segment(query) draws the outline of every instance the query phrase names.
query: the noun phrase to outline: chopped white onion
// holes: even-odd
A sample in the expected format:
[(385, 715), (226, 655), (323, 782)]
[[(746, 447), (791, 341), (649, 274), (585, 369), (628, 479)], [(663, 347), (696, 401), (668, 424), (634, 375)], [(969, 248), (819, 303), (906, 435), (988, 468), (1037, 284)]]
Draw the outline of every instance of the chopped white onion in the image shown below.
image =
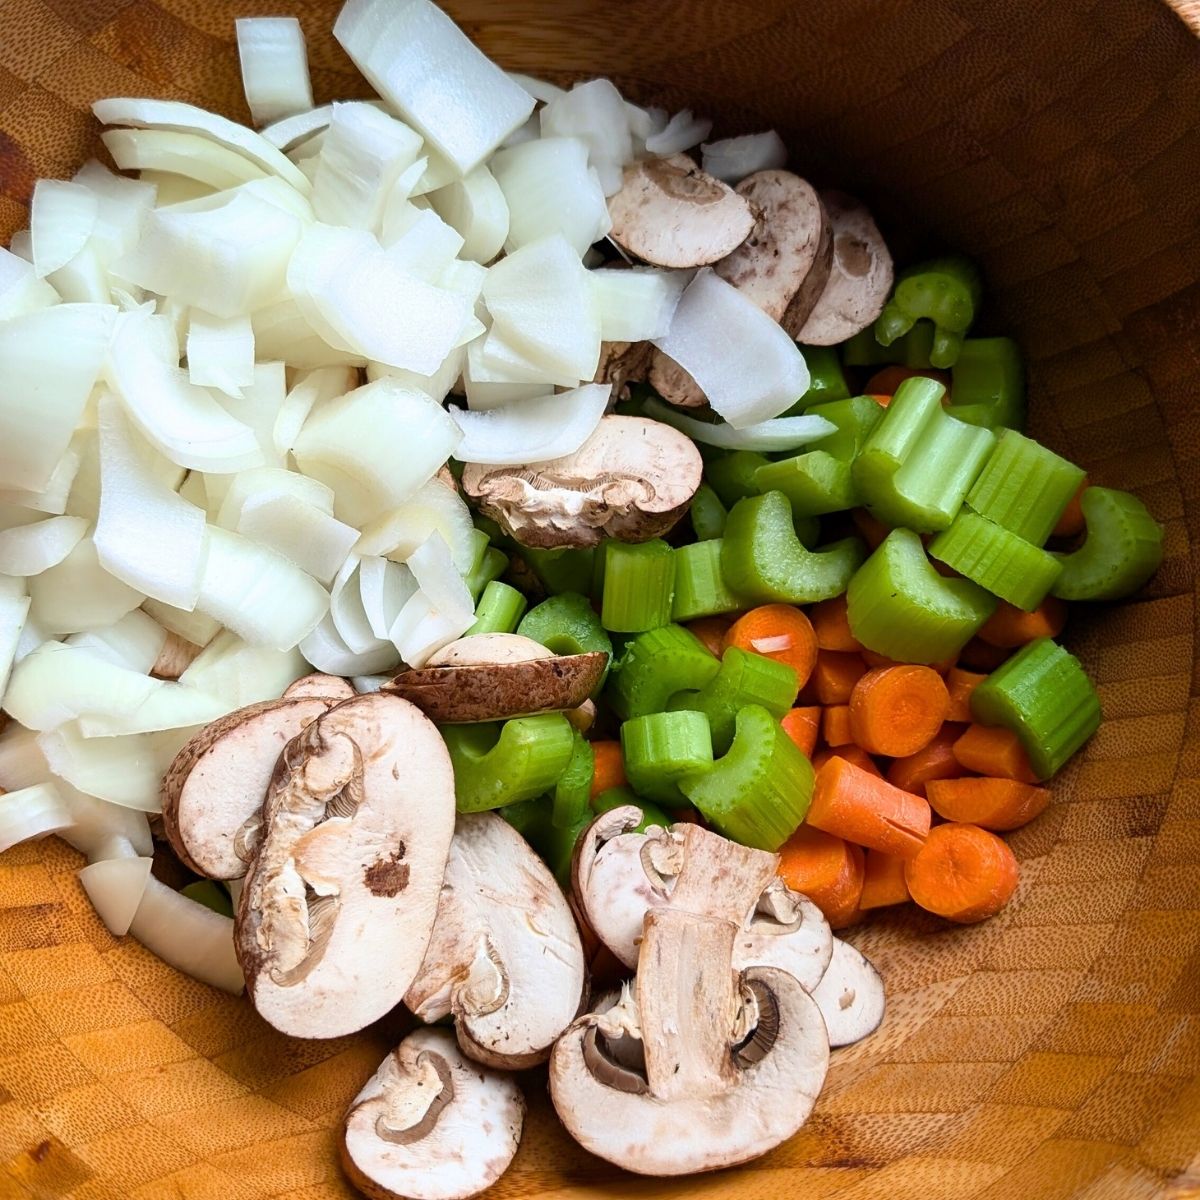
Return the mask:
[(279, 697), (289, 684), (309, 671), (300, 650), (293, 648), (283, 652), (266, 647), (249, 645), (227, 629), (216, 635), (179, 677), (180, 683), (204, 693), (220, 697), (230, 710)]
[(167, 630), (195, 645), (203, 647), (208, 646), (221, 629), (220, 623), (206, 614), (198, 612), (187, 612), (148, 598), (142, 605), (143, 610)]
[(159, 685), (136, 710), (126, 715), (99, 714), (81, 716), (76, 723), (83, 738), (94, 739), (197, 728), (217, 719), (230, 711), (224, 698), (211, 695), (173, 681), (154, 680)]
[(462, 236), (422, 200), (417, 203), (408, 203), (398, 207), (390, 214), (391, 221), (381, 240), (393, 265), (429, 283), (437, 283), (442, 275), (455, 261), (464, 244)]
[(25, 841), (46, 836), (67, 827), (71, 822), (69, 811), (57, 790), (51, 783), (42, 783), (0, 795), (0, 853)]
[(476, 553), (476, 539), (471, 511), (456, 488), (447, 485), (442, 479), (435, 477), (426, 482), (406, 501), (364, 525), (354, 552), (360, 556), (380, 556), (402, 563), (434, 532), (439, 533), (449, 548), (452, 561), (460, 574), (468, 574), (473, 564)]
[(463, 635), (474, 617), (463, 620), (460, 612), (444, 613), (438, 610), (423, 592), (418, 591), (407, 601), (393, 625), (389, 635), (405, 662), (416, 669), (422, 667), (435, 652)]
[(787, 160), (787, 150), (777, 131), (770, 131), (725, 139), (702, 145), (702, 170), (732, 185), (759, 171), (785, 167)]
[(283, 118), (274, 122), (261, 130), (262, 137), (285, 153), (299, 146), (314, 135), (328, 128), (332, 116), (333, 104), (327, 104)]
[(766, 452), (794, 450), (825, 437), (836, 430), (836, 426), (825, 418), (812, 414), (776, 418), (737, 429), (725, 422), (712, 423), (692, 418), (680, 410), (651, 397), (644, 404), (644, 415), (670, 425), (686, 434), (695, 442), (726, 449)]
[(112, 300), (111, 275), (95, 243), (90, 240), (88, 244), (65, 265), (47, 276), (46, 281), (52, 285), (66, 303), (108, 304)]
[(298, 374), (278, 413), (273, 432), (273, 440), (276, 451), (283, 456), (290, 452), (300, 431), (314, 407), (337, 396), (344, 395), (357, 385), (357, 375), (354, 370), (343, 366), (332, 366), (303, 371)]
[(377, 643), (373, 649), (363, 654), (356, 654), (347, 647), (334, 626), (331, 615), (327, 615), (318, 626), (299, 646), (306, 660), (317, 670), (334, 675), (368, 674), (392, 670), (400, 664), (400, 653), (390, 641)]
[(548, 381), (531, 381), (522, 378), (512, 379), (509, 372), (496, 369), (485, 360), (485, 352), (489, 338), (485, 336), (473, 340), (466, 349), (466, 361), (462, 371), (468, 407), (475, 411), (485, 411), (514, 401), (544, 395), (548, 389)]
[(8, 791), (13, 791), (49, 781), (51, 772), (39, 745), (37, 732), (27, 729), (15, 722), (10, 722), (0, 734), (0, 787)]
[(645, 139), (645, 147), (648, 152), (655, 155), (667, 156), (685, 151), (701, 143), (710, 134), (712, 127), (712, 120), (695, 117), (690, 109), (684, 109), (672, 116), (664, 128)]
[(465, 368), (468, 348), (464, 345), (453, 349), (438, 370), (431, 375), (423, 375), (375, 362), (367, 364), (367, 380), (371, 381), (383, 377), (390, 377), (405, 385), (421, 391), (439, 403), (455, 388)]
[(222, 319), (193, 308), (189, 322), (186, 345), (189, 378), (192, 383), (201, 386), (214, 387), (230, 396), (240, 397), (242, 388), (254, 383), (255, 342), (250, 319), (245, 315)]
[(251, 316), (257, 355), (264, 360), (280, 360), (297, 369), (313, 369), (336, 365), (361, 366), (367, 361), (364, 355), (332, 347), (310, 324), (294, 299), (289, 298), (278, 303), (256, 310)]
[(393, 625), (404, 605), (418, 589), (410, 568), (404, 565), (378, 556), (368, 556), (360, 558), (358, 577), (362, 607), (372, 632), (379, 640), (387, 640)]
[(566, 89), (552, 83), (520, 72), (508, 71), (508, 77), (520, 86), (536, 101), (542, 103), (548, 103), (566, 94)]
[[(100, 136), (114, 161), (122, 170), (158, 171), (190, 179), (209, 189), (225, 190), (254, 180), (266, 178), (269, 173), (246, 157), (201, 135), (165, 130), (109, 129)], [(160, 206), (180, 202), (179, 196), (164, 195), (159, 201)]]
[(809, 373), (802, 354), (787, 333), (759, 307), (707, 267), (701, 270), (683, 293), (670, 328), (664, 337), (653, 339), (656, 346), (692, 375), (715, 411), (738, 429), (772, 418), (793, 405), (809, 388)]
[(252, 496), (244, 503), (235, 529), (237, 533), (279, 552), (324, 585), (331, 582), (358, 539), (359, 531), (295, 495), (260, 497)]
[(145, 216), (156, 204), (156, 190), (154, 185), (115, 174), (96, 160), (91, 158), (75, 174), (73, 182), (83, 185), (96, 196), (98, 205), (96, 226), (91, 239), (101, 253), (102, 260), (107, 264), (128, 250), (137, 239)]
[(645, 108), (625, 100), (625, 107), (632, 135), (635, 140), (635, 149), (637, 141), (644, 145), (647, 138), (665, 129), (668, 119), (667, 111), (657, 107)]
[(81, 647), (116, 665), (141, 674), (149, 674), (161, 652), (167, 637), (167, 630), (144, 611), (134, 609), (108, 628), (71, 635), (67, 640), (68, 645)]
[(142, 812), (157, 813), (161, 807), (159, 790), (163, 774), (178, 751), (195, 730), (187, 729), (109, 737), (84, 738), (73, 722), (39, 735), (38, 744), (53, 774), (90, 796)]
[(335, 24), (333, 34), (379, 94), (465, 175), (485, 159), (507, 134), (523, 122), (534, 109), (533, 98), (484, 55), (444, 12), (429, 0), (347, 0)]
[(65, 803), (71, 818), (71, 825), (58, 832), (61, 838), (93, 862), (116, 858), (147, 856), (153, 854), (153, 840), (145, 812), (113, 804), (88, 795), (60, 779), (56, 786)]
[(462, 462), (503, 465), (543, 462), (574, 453), (596, 429), (606, 409), (612, 390), (610, 384), (591, 384), (563, 393), (516, 401), (483, 413), (451, 408), (464, 434), (455, 456)]
[(9, 250), (0, 247), (0, 321), (40, 310), (57, 303), (59, 298), (52, 286), (38, 277), (31, 264)]
[(72, 439), (72, 443), (59, 461), (45, 487), (39, 491), (29, 491), (10, 489), (0, 490), (0, 502), (28, 509), (33, 512), (60, 515), (66, 512), (68, 500), (81, 467), (84, 445), (89, 435), (94, 435), (94, 431), (78, 430)]
[(541, 134), (540, 119), (536, 112), (501, 141), (500, 149), (505, 149), (540, 139)]
[(85, 536), (62, 562), (29, 579), (29, 590), (32, 601), (30, 617), (47, 635), (66, 634), (107, 627), (140, 605), (144, 598), (142, 593), (117, 579), (101, 566), (93, 539)]
[(98, 915), (111, 934), (121, 938), (128, 932), (151, 875), (152, 857), (122, 857), (98, 861), (78, 871), (79, 880)]
[(70, 516), (55, 516), (47, 519), (0, 532), (0, 573), (15, 576), (32, 576), (60, 563), (70, 552), (85, 534), (88, 523), (81, 518)]
[[(20, 593), (6, 589), (0, 592), (0, 703), (4, 700), (10, 675), (29, 610), (31, 601), (23, 592), (23, 587)], [(5, 783), (0, 776), (0, 786)]]
[(508, 205), (503, 191), (489, 169), (481, 164), (460, 180), (429, 194), (429, 200), (435, 212), (463, 237), (464, 243), (459, 252), (465, 258), (487, 264), (500, 252), (508, 235), (510, 218)]
[(461, 622), (464, 631), (474, 618), (474, 604), (471, 594), (453, 561), (448, 545), (440, 533), (435, 531), (408, 557), (406, 564), (412, 572), (419, 589), (433, 608), (448, 620)]
[(154, 170), (141, 170), (139, 174), (139, 181), (154, 186), (156, 193), (156, 207), (165, 207), (176, 204), (186, 203), (212, 195), (218, 190), (204, 183), (176, 173)]
[(255, 363), (250, 382), (241, 389), (241, 395), (227, 395), (221, 398), (222, 407), (234, 417), (253, 429), (265, 463), (269, 466), (282, 466), (286, 458), (275, 449), (274, 427), (286, 396), (286, 368), (282, 361)]
[(235, 25), (244, 94), (254, 123), (260, 126), (312, 108), (313, 100), (304, 35), (299, 22), (291, 17), (236, 19)]
[(35, 184), (32, 201), (30, 229), (35, 273), (43, 278), (67, 264), (84, 248), (96, 225), (99, 202), (93, 192), (82, 185), (60, 180), (42, 179)]
[(287, 496), (296, 498), (327, 514), (333, 514), (334, 493), (328, 486), (315, 479), (278, 467), (263, 467), (241, 472), (232, 477), (225, 477), (227, 484), (222, 500), (217, 512), (216, 523), (225, 529), (236, 531), (244, 508), (249, 501), (271, 499)]
[(357, 692), (361, 694), (373, 693), (378, 691), (394, 678), (394, 674), (374, 674), (370, 675), (359, 675), (351, 678), (351, 682)]
[(514, 345), (501, 329), (493, 327), (481, 341), (478, 358), (483, 372), (494, 375), (496, 379), (515, 383), (524, 382), (538, 385), (533, 395), (545, 395), (546, 385), (553, 384), (566, 387), (577, 387), (582, 381), (580, 376), (573, 374), (562, 375), (543, 360), (536, 361)]
[[(425, 165), (421, 173), (411, 184), (405, 179), (402, 186), (408, 189), (404, 193), (405, 197), (418, 197), (440, 189), (462, 177), (462, 172), (427, 142), (422, 152)], [(423, 160), (419, 160), (410, 171), (415, 172), (417, 166)]]
[(671, 271), (639, 267), (628, 269), (598, 269), (589, 273), (602, 336), (603, 341), (642, 341), (666, 335), (683, 291), (693, 276), (689, 271)]
[(588, 146), (589, 164), (598, 171), (605, 196), (611, 196), (620, 190), (624, 166), (634, 155), (629, 116), (622, 97), (612, 82), (606, 79), (596, 79), (574, 85), (570, 91), (549, 101), (540, 113), (542, 137), (578, 137)]
[(367, 655), (382, 650), (384, 639), (376, 635), (366, 613), (361, 593), (359, 578), (359, 558), (355, 555), (346, 560), (333, 583), (331, 590), (330, 612), (335, 630), (342, 641), (354, 655)]

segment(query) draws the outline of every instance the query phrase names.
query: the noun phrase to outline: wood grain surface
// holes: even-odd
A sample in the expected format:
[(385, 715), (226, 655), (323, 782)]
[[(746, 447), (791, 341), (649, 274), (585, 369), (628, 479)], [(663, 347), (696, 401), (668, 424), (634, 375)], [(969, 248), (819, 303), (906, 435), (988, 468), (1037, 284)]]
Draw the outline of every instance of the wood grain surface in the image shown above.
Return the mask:
[[(1098, 736), (1056, 784), (1052, 809), (1011, 839), (1023, 865), (1020, 891), (1001, 918), (967, 930), (913, 913), (879, 920), (854, 936), (884, 972), (891, 1006), (883, 1028), (863, 1045), (839, 1052), (813, 1119), (793, 1141), (747, 1169), (672, 1183), (629, 1178), (576, 1149), (550, 1116), (542, 1076), (526, 1080), (532, 1115), (516, 1161), (494, 1198), (623, 1196), (924, 1200), (1179, 1200), (1200, 1198), (1200, 715), (1195, 554), (1200, 525), (1200, 50), (1183, 19), (1153, 0), (575, 0), (450, 0), (449, 9), (504, 65), (564, 78), (607, 73), (635, 97), (712, 112), (722, 133), (778, 126), (803, 174), (863, 194), (901, 253), (932, 235), (979, 258), (989, 280), (989, 330), (1016, 332), (1030, 358), (1034, 432), (1087, 468), (1093, 482), (1134, 489), (1166, 525), (1166, 563), (1143, 597), (1121, 607), (1074, 614), (1067, 638), (1097, 680), (1107, 718)], [(80, 859), (54, 838), (0, 858), (0, 1196), (114, 1200), (322, 1200), (351, 1194), (336, 1168), (331, 1128), (396, 1036), (397, 1024), (326, 1044), (289, 1040), (269, 1030), (244, 1003), (182, 978), (130, 940), (113, 940), (91, 913), (75, 876)], [(330, 35), (335, 0), (2, 0), (0, 30), (0, 235), (20, 227), (35, 177), (67, 175), (98, 142), (86, 105), (108, 93), (191, 99), (244, 119), (232, 25), (235, 14), (297, 12), (307, 32), (319, 100), (365, 92)], [(1200, 26), (1195, 0), (1181, 1), (1180, 14)]]

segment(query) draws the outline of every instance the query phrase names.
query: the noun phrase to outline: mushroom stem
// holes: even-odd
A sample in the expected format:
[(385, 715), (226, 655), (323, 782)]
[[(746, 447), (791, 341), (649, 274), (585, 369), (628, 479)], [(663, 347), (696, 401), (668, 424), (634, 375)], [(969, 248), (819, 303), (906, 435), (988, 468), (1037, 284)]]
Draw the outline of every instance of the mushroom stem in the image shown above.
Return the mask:
[(380, 1138), (393, 1144), (404, 1145), (419, 1141), (432, 1131), (442, 1111), (454, 1098), (454, 1089), (449, 1065), (441, 1055), (428, 1050), (420, 1053), (413, 1068), (408, 1069), (399, 1054), (394, 1054), (397, 1069), (403, 1086), (380, 1100), (383, 1109), (376, 1118), (375, 1130)]
[(743, 916), (755, 908), (761, 895), (776, 876), (778, 855), (743, 846), (693, 823), (673, 827), (673, 833), (683, 839), (682, 867), (672, 893), (672, 907), (711, 917)]

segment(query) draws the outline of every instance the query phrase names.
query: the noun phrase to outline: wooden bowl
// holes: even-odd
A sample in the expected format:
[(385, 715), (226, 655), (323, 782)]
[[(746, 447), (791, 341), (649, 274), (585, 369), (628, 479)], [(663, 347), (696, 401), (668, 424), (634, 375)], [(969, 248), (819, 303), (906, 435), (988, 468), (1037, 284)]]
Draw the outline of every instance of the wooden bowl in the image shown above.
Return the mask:
[[(556, 0), (450, 0), (449, 9), (505, 66), (562, 77), (607, 73), (634, 97), (711, 112), (725, 132), (780, 128), (802, 173), (865, 196), (902, 255), (931, 234), (978, 257), (989, 279), (989, 328), (1016, 333), (1030, 359), (1033, 432), (1087, 468), (1094, 482), (1135, 490), (1166, 525), (1166, 562), (1143, 596), (1121, 607), (1076, 612), (1067, 637), (1098, 683), (1107, 717), (1101, 731), (1057, 783), (1052, 809), (1011, 839), (1023, 863), (1019, 893), (1001, 918), (958, 929), (915, 914), (879, 919), (855, 936), (884, 972), (891, 1006), (883, 1028), (863, 1045), (838, 1054), (816, 1114), (793, 1141), (746, 1169), (673, 1182), (635, 1180), (582, 1153), (554, 1122), (538, 1075), (528, 1080), (532, 1114), (521, 1150), (496, 1197), (700, 1196), (950, 1200), (1016, 1197), (1133, 1200), (1200, 1196), (1200, 706), (1195, 652), (1197, 570), (1189, 542), (1200, 530), (1200, 47), (1176, 11), (1152, 0), (753, 0), (650, 0), (620, 5)], [(180, 977), (132, 941), (114, 941), (91, 913), (75, 876), (79, 858), (54, 839), (10, 851), (0, 862), (0, 1195), (103, 1200), (319, 1198), (351, 1195), (336, 1166), (333, 1132), (346, 1104), (388, 1048), (396, 1026), (329, 1043), (294, 1042), (271, 1031), (246, 1004)], [(0, 235), (20, 227), (35, 177), (68, 175), (98, 143), (87, 104), (111, 93), (184, 98), (244, 119), (232, 18), (261, 11), (238, 0), (5, 0), (0, 34)], [(282, 0), (265, 7), (303, 18), (319, 100), (365, 92), (330, 33), (337, 0)]]

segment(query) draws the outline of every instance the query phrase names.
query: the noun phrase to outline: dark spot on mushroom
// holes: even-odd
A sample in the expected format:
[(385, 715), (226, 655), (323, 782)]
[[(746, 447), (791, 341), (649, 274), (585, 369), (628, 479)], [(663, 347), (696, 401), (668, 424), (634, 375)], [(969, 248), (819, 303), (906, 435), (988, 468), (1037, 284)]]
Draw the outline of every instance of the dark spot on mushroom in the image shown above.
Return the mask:
[(391, 856), (381, 859), (366, 867), (364, 874), (364, 884), (373, 895), (393, 898), (406, 888), (409, 882), (410, 868), (408, 864), (402, 861), (406, 853), (406, 846), (401, 842)]
[(871, 263), (871, 255), (868, 247), (860, 239), (849, 237), (839, 237), (836, 242), (836, 252), (839, 260), (846, 274), (857, 277), (864, 277), (870, 269)]

